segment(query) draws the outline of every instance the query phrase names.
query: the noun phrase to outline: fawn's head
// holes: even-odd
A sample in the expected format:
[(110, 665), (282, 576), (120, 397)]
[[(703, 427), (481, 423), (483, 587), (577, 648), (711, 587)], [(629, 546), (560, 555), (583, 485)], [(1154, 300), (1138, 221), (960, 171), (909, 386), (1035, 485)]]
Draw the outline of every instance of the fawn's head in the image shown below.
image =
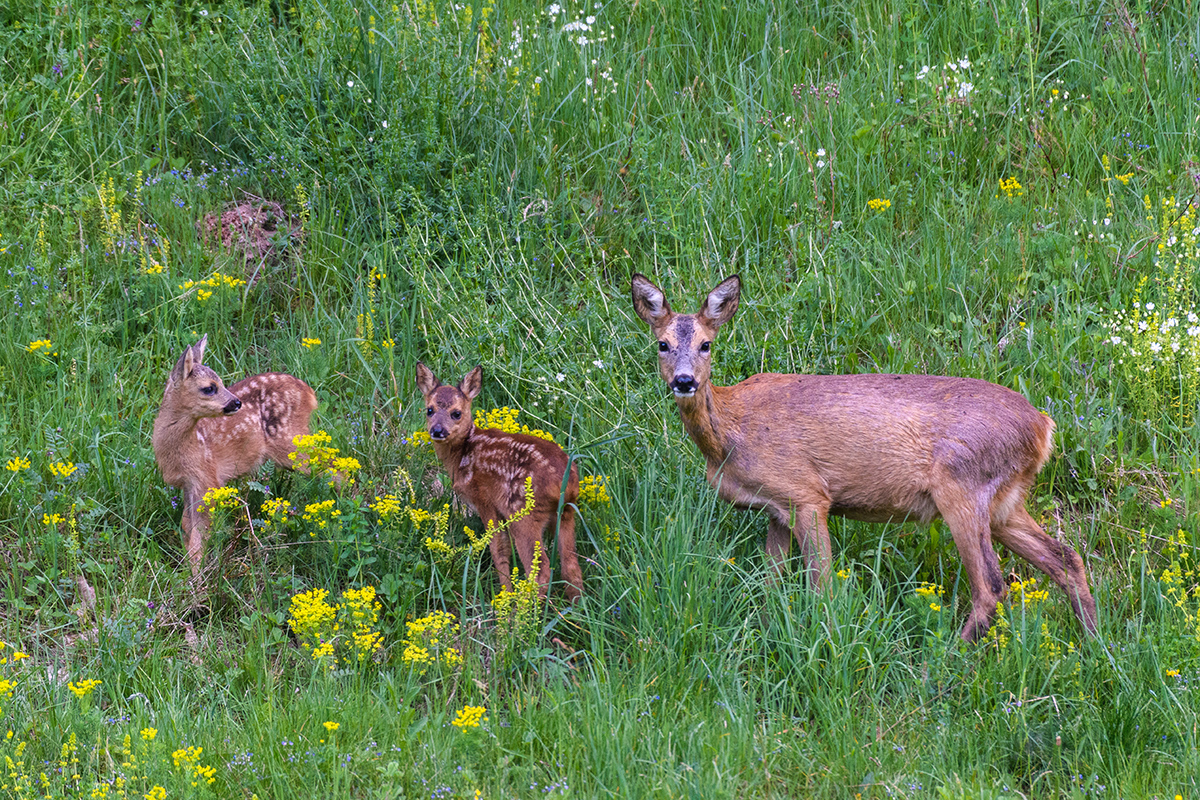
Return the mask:
[(740, 278), (736, 275), (727, 278), (710, 291), (697, 314), (678, 314), (672, 311), (662, 291), (643, 275), (635, 273), (632, 278), (632, 297), (634, 310), (641, 319), (649, 325), (658, 342), (660, 374), (677, 397), (691, 397), (708, 382), (711, 370), (711, 345), (718, 329), (732, 318), (738, 306), (741, 287)]
[(227, 389), (215, 371), (201, 363), (207, 340), (206, 334), (195, 344), (186, 348), (170, 374), (164, 394), (164, 405), (168, 403), (195, 419), (233, 414), (241, 408), (242, 402)]
[(465, 438), (473, 427), (471, 404), (481, 391), (482, 369), (479, 365), (465, 376), (457, 387), (442, 385), (427, 366), (420, 362), (416, 364), (417, 385), (423, 396), (426, 409), (426, 429), (432, 440), (440, 442), (458, 442)]

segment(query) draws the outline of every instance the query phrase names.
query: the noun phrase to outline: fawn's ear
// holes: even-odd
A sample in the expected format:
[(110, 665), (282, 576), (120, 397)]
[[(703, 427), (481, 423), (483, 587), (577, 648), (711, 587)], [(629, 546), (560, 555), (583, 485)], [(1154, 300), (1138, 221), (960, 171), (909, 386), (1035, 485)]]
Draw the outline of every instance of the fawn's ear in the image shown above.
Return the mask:
[(206, 343), (206, 334), (196, 344), (185, 348), (183, 353), (176, 363), (169, 376), (169, 382), (181, 382), (191, 375), (195, 367), (201, 363)]
[(634, 273), (631, 280), (631, 291), (633, 306), (636, 314), (645, 322), (652, 327), (662, 323), (672, 314), (671, 310), (663, 292), (645, 276), (639, 273)]
[(430, 369), (419, 360), (416, 365), (416, 371), (417, 387), (423, 396), (427, 396), (433, 392), (440, 384)]
[(740, 276), (734, 275), (725, 279), (708, 294), (698, 315), (715, 330), (726, 323), (732, 318), (738, 307), (741, 289)]
[(480, 364), (463, 378), (459, 385), (459, 391), (466, 396), (468, 400), (473, 400), (480, 394), (482, 385), (482, 368)]

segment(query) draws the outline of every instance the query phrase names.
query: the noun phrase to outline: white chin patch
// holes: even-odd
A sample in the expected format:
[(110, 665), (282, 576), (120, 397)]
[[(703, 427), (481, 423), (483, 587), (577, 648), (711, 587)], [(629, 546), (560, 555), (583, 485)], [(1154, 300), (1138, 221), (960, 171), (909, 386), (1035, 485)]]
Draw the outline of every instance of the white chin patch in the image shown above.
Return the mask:
[(687, 392), (682, 392), (677, 390), (673, 390), (674, 395), (677, 397), (693, 397), (695, 394), (695, 389)]

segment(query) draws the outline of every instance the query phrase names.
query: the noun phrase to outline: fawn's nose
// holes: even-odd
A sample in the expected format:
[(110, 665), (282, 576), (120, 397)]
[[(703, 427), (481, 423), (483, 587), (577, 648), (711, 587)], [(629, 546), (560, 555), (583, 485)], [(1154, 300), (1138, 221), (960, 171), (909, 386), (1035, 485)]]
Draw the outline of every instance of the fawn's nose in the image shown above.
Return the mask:
[(441, 440), (445, 439), (447, 437), (448, 433), (444, 426), (439, 423), (434, 425), (429, 431), (429, 434), (432, 439)]
[(237, 412), (242, 407), (242, 403), (239, 399), (235, 398), (223, 407), (223, 413), (227, 415)]
[(681, 374), (674, 377), (670, 383), (670, 387), (676, 395), (680, 395), (689, 396), (695, 393), (697, 387), (697, 383), (693, 375), (687, 374)]

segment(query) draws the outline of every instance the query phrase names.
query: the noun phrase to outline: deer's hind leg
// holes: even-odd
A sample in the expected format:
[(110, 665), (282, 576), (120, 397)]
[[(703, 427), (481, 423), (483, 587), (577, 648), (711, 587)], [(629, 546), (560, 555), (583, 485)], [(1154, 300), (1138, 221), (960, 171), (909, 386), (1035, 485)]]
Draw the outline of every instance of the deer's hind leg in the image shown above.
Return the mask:
[(582, 594), (582, 575), (576, 548), (576, 537), (575, 530), (576, 520), (575, 511), (569, 504), (562, 509), (562, 515), (558, 526), (557, 535), (560, 568), (566, 581), (565, 592), (569, 600), (576, 601)]
[(510, 526), (510, 534), (526, 573), (526, 579), (535, 579), (531, 573), (536, 551), (540, 551), (536, 579), (539, 585), (539, 597), (544, 600), (548, 592), (551, 572), (543, 538), (544, 532), (551, 523), (555, 512), (535, 508), (527, 515), (512, 522)]
[(1089, 634), (1097, 633), (1097, 615), (1096, 604), (1088, 585), (1082, 558), (1073, 548), (1056, 540), (1045, 533), (1023, 505), (1017, 505), (1006, 520), (992, 525), (992, 534), (996, 540), (1049, 577), (1066, 593), (1081, 624)]

